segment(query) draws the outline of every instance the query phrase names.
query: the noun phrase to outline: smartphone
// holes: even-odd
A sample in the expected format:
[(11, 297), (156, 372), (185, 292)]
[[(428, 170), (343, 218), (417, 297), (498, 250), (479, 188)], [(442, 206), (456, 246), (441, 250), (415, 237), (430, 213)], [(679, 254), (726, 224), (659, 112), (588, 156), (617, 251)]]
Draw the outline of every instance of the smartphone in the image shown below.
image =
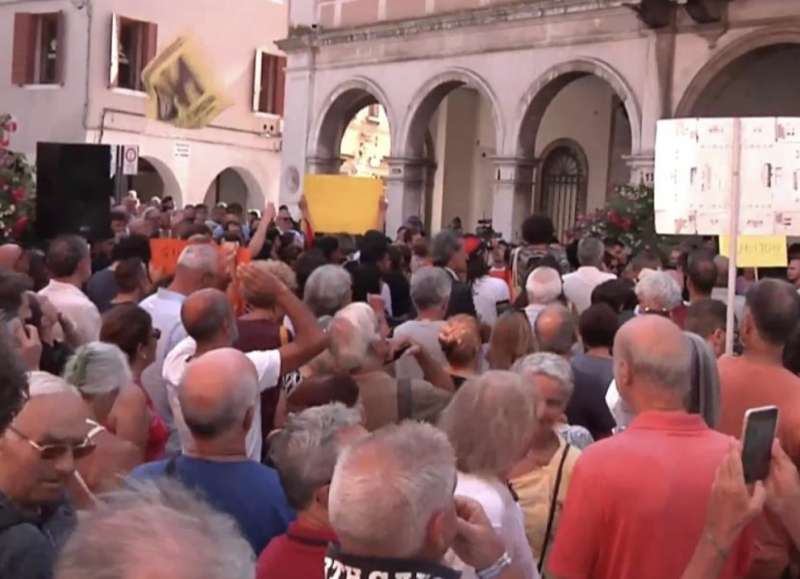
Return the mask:
[(742, 439), (743, 446), (742, 457), (744, 476), (747, 484), (766, 479), (770, 471), (771, 450), (777, 427), (779, 414), (779, 410), (775, 405), (748, 409), (745, 414)]

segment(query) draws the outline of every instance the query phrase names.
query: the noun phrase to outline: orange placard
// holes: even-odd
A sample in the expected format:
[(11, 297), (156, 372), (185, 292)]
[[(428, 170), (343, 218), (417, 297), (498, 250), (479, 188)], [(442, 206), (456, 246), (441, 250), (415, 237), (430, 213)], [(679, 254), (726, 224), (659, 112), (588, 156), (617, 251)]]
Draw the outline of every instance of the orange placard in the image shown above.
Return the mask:
[(150, 239), (151, 261), (150, 266), (152, 271), (157, 272), (160, 277), (170, 276), (174, 274), (180, 254), (188, 244), (186, 240), (170, 239)]

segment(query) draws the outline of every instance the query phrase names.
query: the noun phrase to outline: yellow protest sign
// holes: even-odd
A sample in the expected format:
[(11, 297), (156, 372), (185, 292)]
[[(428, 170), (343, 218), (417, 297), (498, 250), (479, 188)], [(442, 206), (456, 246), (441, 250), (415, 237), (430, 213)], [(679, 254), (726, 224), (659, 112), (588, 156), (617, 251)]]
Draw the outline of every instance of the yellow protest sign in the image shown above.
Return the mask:
[(304, 182), (304, 193), (312, 226), (315, 232), (362, 234), (378, 226), (379, 207), (383, 192), (383, 183), (381, 179), (335, 175), (316, 175), (306, 175)]
[[(788, 263), (787, 242), (785, 236), (739, 236), (737, 240), (737, 258), (736, 263), (737, 267), (785, 267)], [(728, 236), (720, 236), (720, 252), (722, 256), (728, 257), (729, 241)]]
[(180, 128), (201, 128), (207, 125), (223, 111), (232, 104), (224, 95), (205, 66), (196, 47), (189, 38), (180, 37), (151, 61), (142, 73), (142, 79), (149, 97), (147, 109), (148, 117), (172, 124)]

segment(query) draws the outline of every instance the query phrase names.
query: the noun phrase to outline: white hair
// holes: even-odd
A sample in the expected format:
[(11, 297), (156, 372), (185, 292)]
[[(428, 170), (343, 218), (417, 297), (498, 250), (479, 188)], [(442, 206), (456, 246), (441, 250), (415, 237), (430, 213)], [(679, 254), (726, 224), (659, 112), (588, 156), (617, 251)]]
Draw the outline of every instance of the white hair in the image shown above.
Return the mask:
[(352, 298), (352, 277), (342, 266), (328, 264), (315, 269), (307, 279), (304, 289), (304, 301), (317, 317), (332, 316), (351, 302)]
[(423, 267), (415, 272), (412, 277), (410, 283), (410, 293), (414, 304), (418, 310), (425, 310), (432, 307), (444, 305), (448, 303), (450, 297), (452, 286), (452, 278), (442, 268), (434, 267)]
[(562, 292), (562, 282), (561, 277), (558, 271), (550, 267), (542, 266), (534, 269), (529, 275), (526, 282), (526, 290), (530, 304), (540, 304), (545, 305), (553, 303), (559, 298)]
[(635, 291), (640, 304), (650, 308), (669, 312), (682, 303), (681, 289), (671, 275), (662, 271), (652, 271), (642, 275), (640, 273), (640, 279), (636, 286)]
[(78, 389), (83, 396), (94, 396), (107, 394), (118, 391), (130, 384), (132, 380), (132, 375), (126, 355), (117, 345), (103, 342), (91, 342), (80, 347), (69, 360), (64, 371), (64, 379)]
[(201, 577), (205, 579), (253, 579), (255, 575), (255, 556), (250, 545), (243, 537), (237, 524), (231, 517), (216, 510), (177, 482), (165, 477), (159, 480), (130, 482), (128, 488), (104, 495), (102, 502), (82, 516), (77, 527), (65, 544), (55, 569), (55, 579), (122, 579), (163, 574), (165, 562), (172, 566), (169, 575), (175, 577)]
[(361, 302), (350, 304), (338, 312), (334, 317), (329, 330), (331, 338), (330, 350), (340, 369), (344, 371), (349, 371), (362, 366), (368, 361), (371, 346), (381, 339), (377, 317), (370, 306)]
[(388, 426), (357, 442), (342, 453), (336, 466), (330, 488), (329, 503), (330, 520), (337, 535), (342, 541), (358, 545), (371, 556), (403, 559), (416, 556), (425, 543), (428, 525), (435, 514), (452, 508), (456, 471), (453, 450), (444, 434), (431, 425), (407, 421), (399, 425)]
[(578, 244), (577, 251), (578, 262), (583, 266), (598, 266), (602, 265), (605, 247), (602, 241), (593, 237), (587, 237), (580, 240)]
[(219, 268), (219, 257), (217, 248), (213, 245), (205, 243), (199, 243), (186, 246), (178, 258), (178, 265), (185, 268), (204, 272), (216, 272)]
[(511, 371), (519, 375), (524, 379), (536, 376), (545, 376), (557, 382), (560, 386), (567, 399), (571, 398), (574, 390), (574, 376), (570, 364), (561, 356), (551, 353), (543, 352), (529, 355), (519, 360), (512, 366)]
[(458, 468), (461, 472), (501, 477), (521, 458), (530, 442), (537, 420), (533, 396), (518, 375), (507, 371), (490, 371), (478, 377), (468, 380), (455, 394), (440, 417), (439, 426), (447, 435), (456, 453)]
[(341, 449), (336, 437), (342, 429), (361, 424), (362, 420), (361, 413), (356, 409), (347, 407), (341, 403), (333, 403), (322, 406), (309, 408), (297, 414), (291, 414), (283, 428), (270, 436), (270, 457), (280, 475), (282, 484), (291, 505), (298, 510), (305, 509), (313, 499), (314, 492), (317, 488), (330, 483), (336, 462)]
[(46, 395), (66, 393), (80, 394), (76, 388), (59, 377), (44, 371), (33, 371), (28, 375), (29, 395), (32, 398)]

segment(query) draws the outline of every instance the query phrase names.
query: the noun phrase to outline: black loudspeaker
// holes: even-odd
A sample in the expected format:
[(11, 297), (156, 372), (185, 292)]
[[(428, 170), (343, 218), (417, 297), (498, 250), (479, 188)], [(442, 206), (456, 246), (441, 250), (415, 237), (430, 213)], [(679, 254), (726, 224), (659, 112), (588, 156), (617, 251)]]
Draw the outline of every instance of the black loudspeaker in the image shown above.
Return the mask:
[(37, 174), (36, 231), (40, 240), (51, 239), (62, 234), (78, 234), (90, 241), (109, 239), (112, 235), (110, 225), (110, 201), (114, 193), (114, 180), (111, 175), (112, 163), (111, 147), (107, 145), (41, 143), (37, 143)]

